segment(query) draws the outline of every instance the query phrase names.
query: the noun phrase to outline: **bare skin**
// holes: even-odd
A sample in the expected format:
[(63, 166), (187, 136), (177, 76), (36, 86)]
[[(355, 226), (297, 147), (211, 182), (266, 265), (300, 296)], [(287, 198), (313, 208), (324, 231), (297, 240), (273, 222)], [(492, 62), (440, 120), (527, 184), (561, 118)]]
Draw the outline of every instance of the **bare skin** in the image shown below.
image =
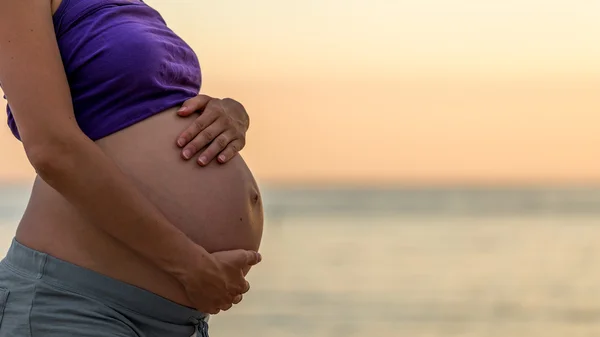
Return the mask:
[[(96, 142), (102, 149), (135, 184), (140, 191), (153, 202), (172, 223), (209, 252), (237, 249), (258, 250), (262, 233), (263, 217), (261, 199), (256, 183), (241, 156), (236, 156), (226, 164), (220, 164), (214, 161), (202, 168), (194, 161), (183, 161), (173, 139), (189, 124), (189, 120), (177, 116), (174, 108)], [(32, 248), (46, 252), (57, 257), (151, 291), (186, 306), (191, 305), (181, 284), (174, 278), (91, 224), (64, 198), (39, 178), (35, 184), (29, 205), (17, 231), (17, 240)]]
[[(29, 205), (17, 231), (17, 240), (30, 247), (149, 290), (180, 303), (211, 314), (230, 308), (249, 288), (243, 274), (260, 261), (260, 256), (256, 253), (262, 232), (262, 206), (254, 180), (240, 155), (223, 164), (213, 163), (201, 168), (196, 162), (183, 160), (175, 143), (177, 137), (189, 124), (191, 120), (181, 118), (171, 109), (94, 143), (79, 128), (76, 122), (69, 90), (53, 27), (51, 13), (58, 8), (59, 2), (48, 0), (0, 0), (0, 82), (9, 102), (28, 158), (38, 174)], [(210, 252), (231, 248), (237, 250), (215, 253)]]

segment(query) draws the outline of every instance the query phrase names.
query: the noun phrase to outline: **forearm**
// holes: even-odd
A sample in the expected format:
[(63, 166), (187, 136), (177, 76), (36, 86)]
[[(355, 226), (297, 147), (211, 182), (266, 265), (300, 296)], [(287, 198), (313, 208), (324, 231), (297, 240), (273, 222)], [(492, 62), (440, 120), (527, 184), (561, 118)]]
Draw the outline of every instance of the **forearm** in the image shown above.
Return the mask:
[(118, 240), (165, 271), (177, 277), (186, 267), (182, 264), (190, 254), (200, 257), (208, 255), (204, 249), (191, 241), (187, 236), (168, 221), (162, 214), (133, 184), (119, 169), (115, 163), (95, 144), (82, 134), (74, 134), (46, 144), (28, 151), (28, 155), (39, 176), (52, 187), (60, 193), (84, 215), (91, 223)]

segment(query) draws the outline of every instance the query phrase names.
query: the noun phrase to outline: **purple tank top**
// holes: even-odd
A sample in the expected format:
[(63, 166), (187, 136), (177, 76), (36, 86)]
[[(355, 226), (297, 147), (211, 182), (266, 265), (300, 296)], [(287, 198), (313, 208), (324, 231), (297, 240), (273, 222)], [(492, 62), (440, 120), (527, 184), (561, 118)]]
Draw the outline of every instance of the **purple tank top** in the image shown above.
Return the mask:
[[(178, 105), (199, 93), (201, 82), (200, 66), (197, 57), (191, 48), (168, 27), (159, 13), (140, 0), (63, 0), (54, 17), (54, 26), (72, 97), (76, 119), (83, 132), (94, 141), (123, 129), (160, 112)], [(8, 102), (7, 110), (9, 126), (16, 137), (21, 139)]]

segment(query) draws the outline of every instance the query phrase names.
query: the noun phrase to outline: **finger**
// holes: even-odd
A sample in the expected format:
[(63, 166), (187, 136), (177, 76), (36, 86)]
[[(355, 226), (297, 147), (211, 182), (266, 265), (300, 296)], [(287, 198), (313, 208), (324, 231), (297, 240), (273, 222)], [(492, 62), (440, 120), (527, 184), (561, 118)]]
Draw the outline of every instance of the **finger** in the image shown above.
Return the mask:
[(226, 311), (230, 309), (233, 305), (233, 303), (229, 303), (229, 304), (224, 305), (220, 308), (222, 312), (223, 311)]
[(234, 269), (230, 271), (237, 274), (230, 282), (227, 287), (227, 290), (230, 296), (230, 300), (226, 303), (232, 303), (237, 295), (246, 293), (250, 289), (250, 285), (248, 281), (244, 277), (242, 269), (235, 271), (236, 267), (232, 266)]
[(179, 136), (177, 140), (177, 145), (182, 147), (189, 143), (193, 139), (201, 132), (214, 123), (218, 118), (219, 114), (213, 113), (208, 112), (201, 115), (194, 120), (192, 124), (187, 127)]
[(233, 302), (234, 306), (235, 304), (239, 304), (242, 300), (244, 295), (240, 294), (238, 295), (234, 298)]
[(215, 308), (221, 311), (225, 311), (229, 309), (232, 306), (236, 296), (240, 293), (238, 292), (232, 292), (232, 291), (231, 287), (228, 287), (227, 292), (224, 296), (221, 296), (221, 298), (213, 304), (211, 309), (215, 309)]
[[(233, 133), (227, 131), (218, 135), (200, 155), (198, 162), (201, 166), (207, 165), (211, 161), (222, 151), (226, 148), (233, 139)], [(208, 128), (204, 131), (199, 136), (199, 137), (208, 130)]]
[(238, 282), (238, 286), (232, 287), (230, 289), (232, 296), (232, 303), (235, 302), (236, 297), (242, 295), (246, 293), (250, 290), (250, 285), (248, 281), (243, 278), (244, 277), (240, 275), (241, 278), (239, 284)]
[(260, 253), (253, 251), (246, 251), (246, 265), (251, 266), (253, 266), (257, 264), (262, 261), (262, 256)]
[(185, 101), (177, 112), (178, 115), (184, 117), (188, 116), (196, 111), (204, 109), (206, 106), (213, 98), (209, 96), (200, 94), (194, 97)]
[(262, 257), (260, 253), (253, 251), (245, 250), (241, 250), (241, 253), (235, 261), (237, 268), (238, 266), (241, 270), (248, 266), (253, 266), (259, 263), (262, 259)]
[[(217, 120), (202, 130), (184, 147), (182, 151), (182, 155), (184, 159), (190, 159), (195, 155), (201, 150), (205, 148), (215, 140), (219, 136), (225, 131), (225, 127)], [(207, 163), (211, 161), (209, 160)]]
[(215, 315), (219, 313), (220, 311), (220, 309), (216, 308), (211, 308), (205, 309), (203, 310), (199, 308), (199, 311), (213, 315)]
[[(244, 279), (244, 284), (241, 290), (240, 294), (244, 294), (248, 292), (250, 289), (250, 285), (248, 281)], [(235, 298), (234, 299), (235, 301)]]
[(245, 286), (244, 283), (246, 281), (240, 273), (240, 277), (241, 281), (239, 281), (232, 283), (228, 286), (227, 291), (229, 292), (230, 298), (231, 300), (227, 302), (229, 303), (233, 303), (235, 297), (239, 295), (244, 293), (243, 291)]
[(235, 156), (244, 146), (244, 140), (240, 139), (235, 139), (227, 145), (227, 147), (220, 153), (218, 157), (218, 161), (221, 163), (225, 163), (227, 162)]

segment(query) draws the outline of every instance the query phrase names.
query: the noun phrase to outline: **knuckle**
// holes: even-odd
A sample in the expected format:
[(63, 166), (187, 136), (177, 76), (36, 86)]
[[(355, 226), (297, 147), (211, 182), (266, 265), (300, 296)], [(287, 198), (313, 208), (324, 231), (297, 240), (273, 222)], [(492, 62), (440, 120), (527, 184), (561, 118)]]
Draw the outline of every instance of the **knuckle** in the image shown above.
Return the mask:
[(193, 125), (197, 128), (201, 130), (205, 128), (205, 124), (203, 120), (204, 119), (198, 118), (194, 120)]
[(193, 143), (195, 146), (196, 151), (200, 151), (202, 149), (206, 147), (206, 146), (210, 141), (210, 140), (202, 138), (203, 137), (198, 137), (192, 142), (189, 143)]
[(208, 141), (212, 141), (214, 139), (214, 135), (212, 131), (206, 130), (203, 133), (203, 137)]
[(201, 138), (197, 138), (190, 142), (194, 147), (194, 153), (198, 152), (199, 151), (203, 148), (204, 148), (207, 142), (203, 139)]
[(223, 122), (226, 127), (231, 127), (235, 124), (234, 121), (233, 117), (229, 115), (225, 115), (223, 119)]
[(220, 113), (224, 112), (223, 104), (222, 103), (221, 99), (216, 98), (212, 98), (208, 104), (210, 107), (210, 109), (216, 113)]
[(225, 108), (222, 100), (220, 99), (215, 99), (215, 109), (220, 113), (221, 113), (225, 112)]
[(228, 140), (225, 136), (221, 136), (216, 139), (217, 144), (222, 148), (223, 148), (228, 144)]

